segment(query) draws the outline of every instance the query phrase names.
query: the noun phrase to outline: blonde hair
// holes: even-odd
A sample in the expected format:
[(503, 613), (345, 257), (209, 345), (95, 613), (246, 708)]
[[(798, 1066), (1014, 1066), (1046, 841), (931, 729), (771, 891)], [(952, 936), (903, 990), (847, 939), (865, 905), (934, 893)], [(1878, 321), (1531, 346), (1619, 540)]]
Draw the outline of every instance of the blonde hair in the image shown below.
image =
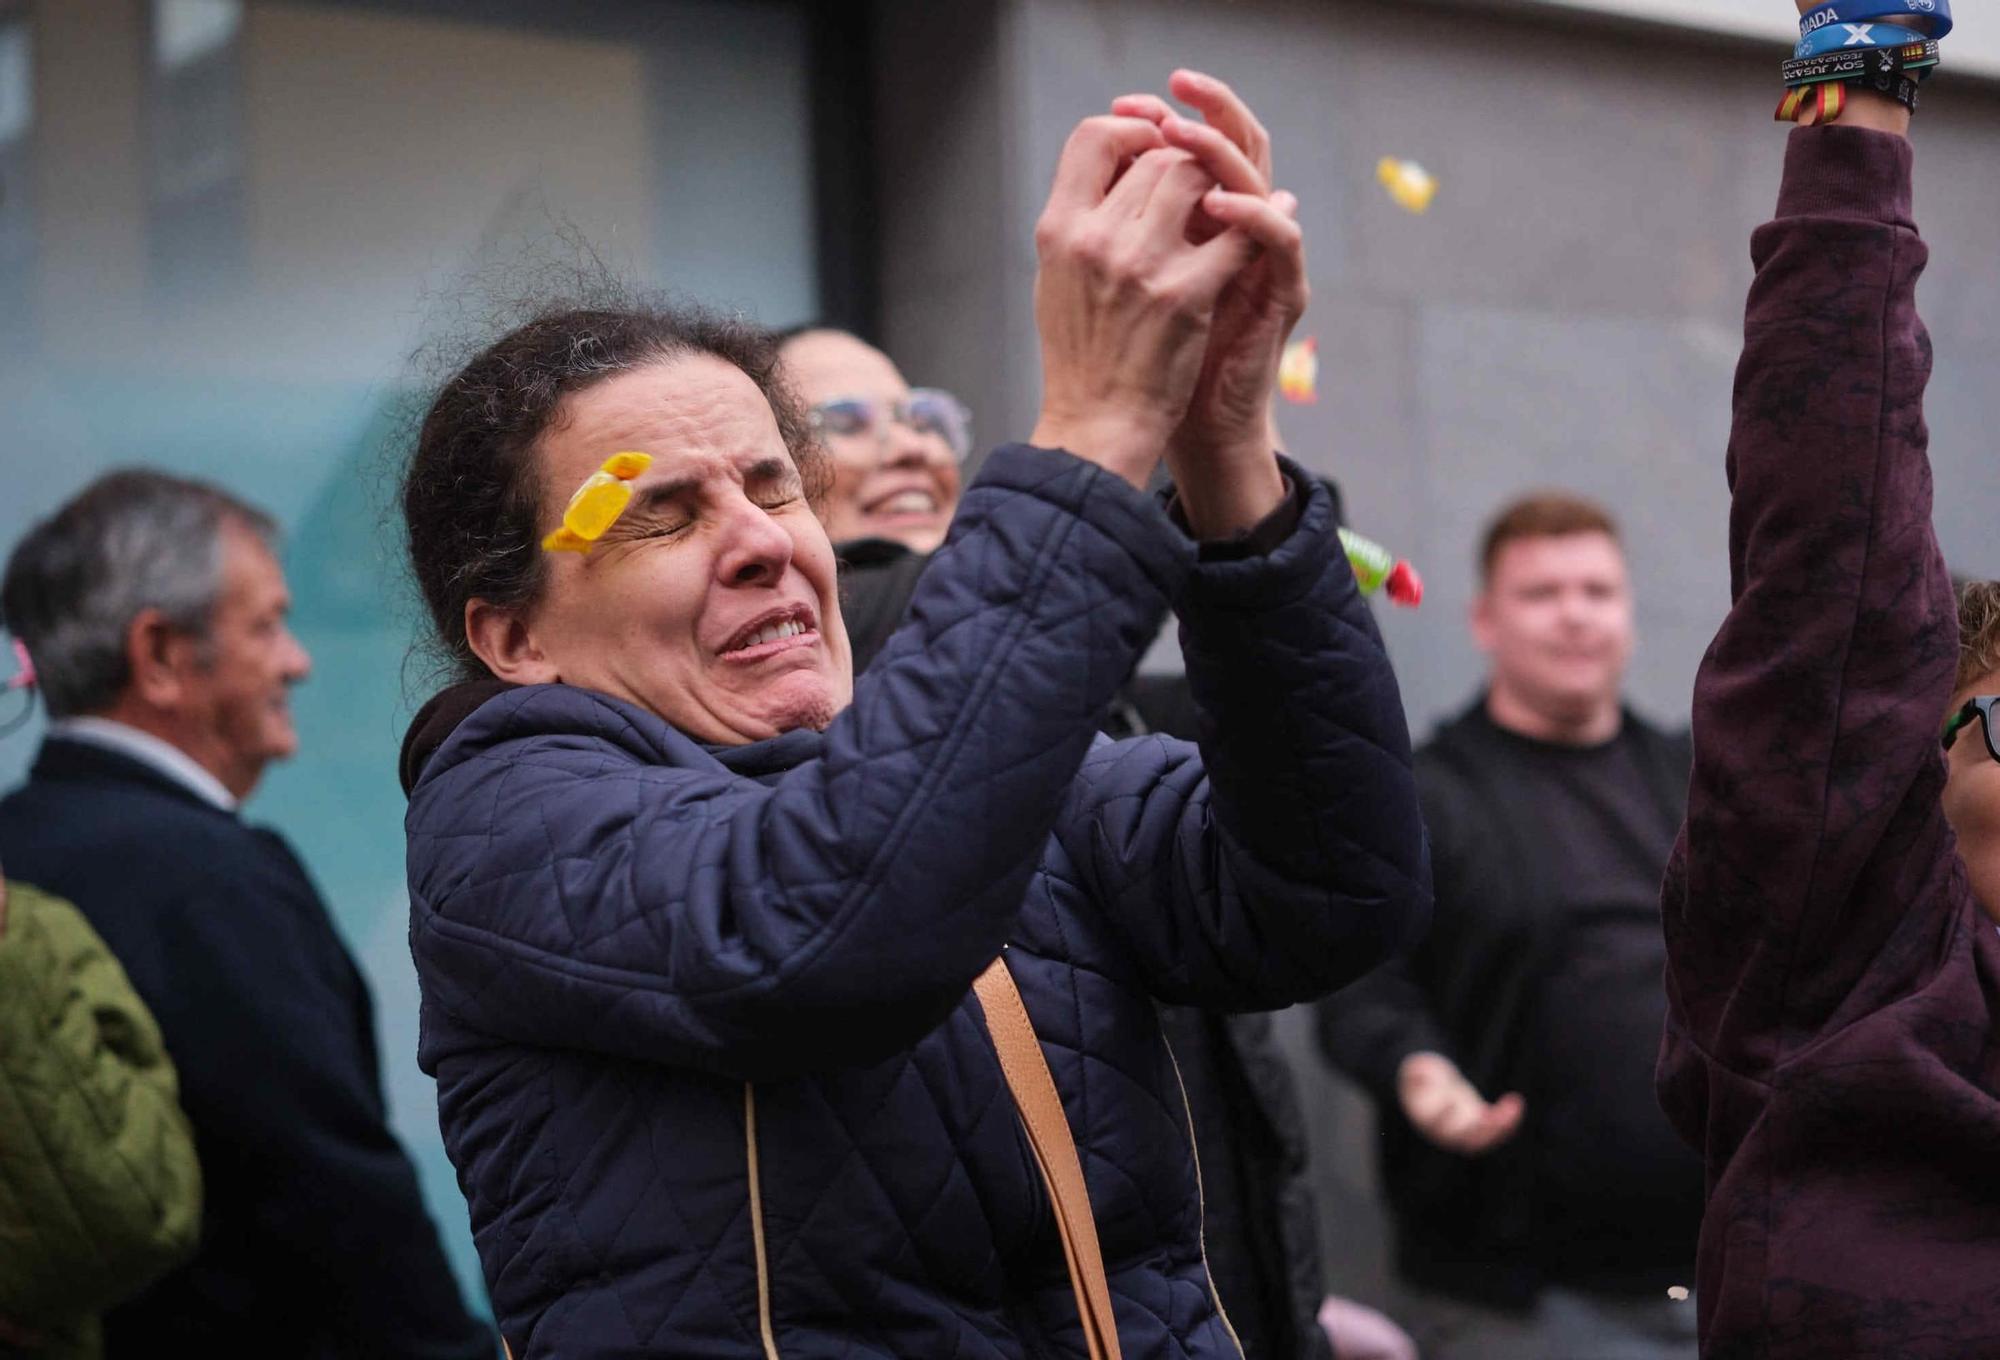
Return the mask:
[(2000, 670), (2000, 581), (1968, 581), (1959, 592), (1960, 651), (1955, 692), (1964, 692), (1968, 687)]

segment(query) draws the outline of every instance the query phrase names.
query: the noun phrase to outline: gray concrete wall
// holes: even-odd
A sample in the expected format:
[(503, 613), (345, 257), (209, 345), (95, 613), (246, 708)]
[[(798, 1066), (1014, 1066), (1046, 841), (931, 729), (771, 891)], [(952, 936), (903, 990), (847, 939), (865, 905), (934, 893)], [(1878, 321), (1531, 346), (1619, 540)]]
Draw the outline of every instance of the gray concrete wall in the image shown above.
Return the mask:
[[(975, 405), (985, 440), (1019, 437), (1031, 427), (1039, 388), (1031, 310), (1032, 228), (1059, 148), (1073, 123), (1124, 89), (1160, 89), (1174, 64), (1198, 65), (1233, 82), (1274, 132), (1279, 182), (1300, 195), (1316, 295), (1303, 329), (1320, 339), (1321, 401), (1280, 413), (1292, 452), (1343, 483), (1354, 524), (1419, 562), (1433, 590), (1423, 611), (1382, 617), (1418, 734), (1474, 692), (1480, 665), (1464, 629), (1477, 530), (1498, 503), (1529, 486), (1573, 486), (1607, 501), (1627, 526), (1643, 644), (1629, 687), (1641, 709), (1682, 723), (1694, 668), (1727, 602), (1723, 454), (1751, 231), (1773, 204), (1785, 132), (1770, 120), (1779, 50), (1692, 35), (1561, 20), (1531, 11), (1296, 0), (986, 1), (949, 7), (884, 0), (880, 15), (885, 340), (914, 380), (955, 386)], [(2000, 576), (2000, 479), (1993, 474), (2000, 385), (2000, 93), (1949, 72), (1932, 86), (1918, 125), (1921, 220), (1935, 252), (1921, 295), (1938, 354), (1930, 406), (1941, 538), (1958, 569)], [(1366, 1111), (1310, 1059), (1301, 1025), (1287, 1017), (1316, 1122), (1331, 1257), (1340, 1284), (1365, 1297), (1380, 1293)], [(1428, 216), (1405, 215), (1375, 186), (1372, 167), (1383, 154), (1419, 159), (1443, 185)]]

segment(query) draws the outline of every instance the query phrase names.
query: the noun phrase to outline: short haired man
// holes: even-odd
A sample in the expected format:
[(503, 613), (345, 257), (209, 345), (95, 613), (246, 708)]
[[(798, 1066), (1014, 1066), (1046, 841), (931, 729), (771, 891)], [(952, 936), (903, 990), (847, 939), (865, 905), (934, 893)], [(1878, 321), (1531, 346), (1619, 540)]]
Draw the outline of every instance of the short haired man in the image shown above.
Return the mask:
[(1384, 1124), (1383, 1174), (1397, 1228), (1397, 1269), (1414, 1294), (1404, 1310), (1428, 1358), (1693, 1356), (1694, 1306), (1669, 1302), (1667, 1289), (1690, 1280), (1703, 1191), (1700, 1162), (1682, 1147), (1654, 1100), (1650, 1079), (1664, 1016), (1659, 885), (1685, 806), (1690, 747), (1641, 720), (1620, 701), (1634, 642), (1633, 604), (1616, 525), (1604, 509), (1573, 495), (1544, 493), (1505, 508), (1485, 535), (1472, 631), (1491, 668), (1485, 694), (1418, 753), (1419, 782), (1432, 841), (1438, 915), (1418, 951), (1321, 1005), (1321, 1037), (1330, 1058), (1372, 1093)]
[(26, 785), (0, 801), (0, 854), (10, 871), (74, 902), (110, 947), (157, 1020), (178, 1071), (207, 1186), (201, 1248), (193, 1261), (105, 1318), (106, 1355), (492, 1356), (491, 1334), (469, 1317), (422, 1203), (413, 1170), (385, 1124), (369, 995), (302, 866), (279, 836), (244, 824), (236, 811), (270, 761), (291, 756), (297, 743), (286, 695), (307, 674), (310, 660), (286, 627), (288, 597), (268, 516), (213, 488), (147, 471), (108, 474), (31, 530), (11, 556), (0, 591), (0, 614), (29, 651), (52, 724)]

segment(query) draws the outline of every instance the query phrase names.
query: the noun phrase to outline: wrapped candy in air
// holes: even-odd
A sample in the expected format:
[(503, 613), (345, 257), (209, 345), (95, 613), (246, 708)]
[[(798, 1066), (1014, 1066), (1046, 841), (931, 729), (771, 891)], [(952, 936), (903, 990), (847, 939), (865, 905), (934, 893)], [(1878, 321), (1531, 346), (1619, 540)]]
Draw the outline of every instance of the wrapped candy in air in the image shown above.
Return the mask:
[(1317, 399), (1318, 362), (1316, 352), (1316, 337), (1308, 336), (1287, 345), (1283, 352), (1278, 376), (1280, 393), (1286, 401), (1296, 404), (1314, 404)]
[(1413, 214), (1422, 214), (1427, 210), (1437, 191), (1437, 181), (1417, 162), (1384, 156), (1378, 163), (1377, 178), (1397, 204)]
[(1420, 574), (1409, 560), (1399, 559), (1380, 545), (1345, 528), (1340, 528), (1338, 534), (1362, 593), (1368, 596), (1381, 589), (1398, 607), (1417, 608), (1423, 599), (1423, 584)]

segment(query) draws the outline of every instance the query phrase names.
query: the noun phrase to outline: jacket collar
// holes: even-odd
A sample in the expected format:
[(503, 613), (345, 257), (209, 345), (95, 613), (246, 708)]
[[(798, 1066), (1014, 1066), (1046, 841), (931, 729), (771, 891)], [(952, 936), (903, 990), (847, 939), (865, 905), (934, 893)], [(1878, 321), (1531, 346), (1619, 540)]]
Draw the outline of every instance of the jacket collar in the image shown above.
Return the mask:
[(113, 782), (144, 787), (236, 821), (237, 816), (157, 768), (119, 750), (53, 732), (46, 737), (32, 768), (31, 777), (38, 780), (77, 782)]
[(808, 729), (798, 729), (766, 740), (735, 746), (704, 745), (704, 749), (726, 768), (737, 775), (762, 781), (769, 781), (804, 762), (820, 755), (825, 745), (822, 732)]
[[(1465, 778), (1484, 788), (1508, 753), (1545, 745), (1494, 724), (1488, 710), (1483, 688), (1467, 708), (1440, 726), (1425, 748), (1426, 754), (1456, 769)], [(1630, 742), (1640, 758), (1652, 794), (1673, 820), (1682, 818), (1692, 753), (1685, 738), (1670, 737), (1647, 721), (1628, 704), (1621, 704), (1622, 723), (1617, 740)], [(1513, 807), (1512, 801), (1496, 795), (1496, 801), (1502, 808)]]
[[(1563, 745), (1537, 739), (1501, 726), (1492, 719), (1488, 706), (1488, 691), (1482, 688), (1469, 705), (1439, 727), (1436, 736), (1476, 740), (1509, 741), (1560, 750)], [(1604, 746), (1634, 734), (1646, 737), (1654, 736), (1654, 729), (1628, 704), (1620, 702), (1620, 731)]]
[(181, 749), (152, 734), (116, 720), (91, 715), (56, 719), (49, 728), (49, 734), (126, 755), (176, 782), (223, 811), (235, 813), (240, 801), (217, 777)]
[(406, 797), (410, 795), (429, 760), (464, 720), (490, 700), (517, 687), (489, 677), (454, 684), (438, 692), (417, 711), (406, 733), (399, 755), (399, 778)]
[[(439, 692), (417, 712), (404, 738), (398, 770), (406, 797), (411, 794), (438, 751), (475, 715), (506, 695), (510, 713), (492, 715), (502, 731), (494, 731), (486, 718), (467, 733), (481, 742), (546, 732), (607, 733), (614, 729), (639, 739), (638, 745), (650, 758), (673, 764), (672, 744), (688, 740), (654, 713), (594, 691), (562, 685), (516, 686), (490, 678), (458, 683)], [(767, 781), (820, 754), (825, 739), (821, 732), (801, 729), (759, 742), (733, 746), (690, 743), (733, 774)]]

